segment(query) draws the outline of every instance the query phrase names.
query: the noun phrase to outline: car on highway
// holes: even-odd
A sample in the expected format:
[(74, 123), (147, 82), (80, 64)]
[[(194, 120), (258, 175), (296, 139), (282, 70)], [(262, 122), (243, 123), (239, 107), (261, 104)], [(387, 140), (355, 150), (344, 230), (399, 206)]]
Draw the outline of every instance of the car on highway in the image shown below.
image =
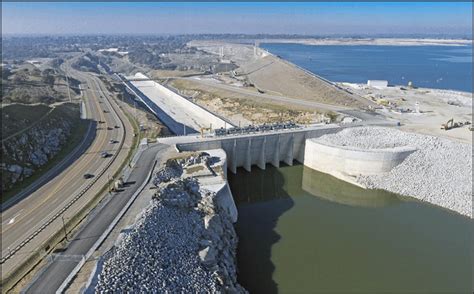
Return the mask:
[(117, 125), (115, 125), (114, 128), (118, 128), (116, 129), (121, 128)]
[(114, 144), (118, 142), (117, 140), (110, 140), (109, 142), (110, 144)]
[(104, 113), (108, 113), (108, 110), (103, 110)]
[(93, 177), (94, 177), (94, 175), (89, 173), (87, 173), (83, 175), (84, 180), (85, 179), (89, 179)]
[(100, 153), (100, 155), (102, 158), (106, 158), (110, 156), (111, 154), (108, 153), (104, 151)]

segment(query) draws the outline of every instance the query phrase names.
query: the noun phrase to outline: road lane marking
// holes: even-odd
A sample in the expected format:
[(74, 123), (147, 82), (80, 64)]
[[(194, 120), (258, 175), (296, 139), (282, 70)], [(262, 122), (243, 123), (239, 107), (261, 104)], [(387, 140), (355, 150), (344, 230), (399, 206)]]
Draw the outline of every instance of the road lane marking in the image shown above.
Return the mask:
[[(26, 216), (30, 214), (36, 210), (45, 203), (53, 196), (55, 195), (57, 191), (65, 187), (65, 185), (61, 185), (67, 180), (76, 180), (67, 176), (72, 172), (76, 170), (81, 169), (92, 162), (95, 157), (94, 155), (88, 156), (88, 160), (85, 160), (88, 154), (86, 151), (85, 158), (78, 163), (74, 168), (67, 171), (63, 176), (59, 183), (54, 185), (55, 189), (49, 194), (49, 196), (44, 199), (26, 214), (17, 221), (21, 221)], [(92, 145), (91, 148), (95, 152), (91, 152), (93, 155), (97, 150), (97, 152), (101, 150), (105, 143), (107, 139), (107, 132), (103, 137), (99, 145), (99, 146)], [(98, 100), (97, 96), (93, 93), (94, 98), (93, 101), (97, 108), (101, 120), (106, 121), (105, 116), (101, 110)], [(2, 228), (2, 234), (9, 230), (13, 226), (10, 226)], [(86, 83), (89, 84), (90, 80), (86, 79)]]
[(13, 224), (15, 221), (16, 217), (18, 217), (24, 209), (21, 209), (18, 213), (11, 218), (10, 219), (7, 223), (9, 225)]
[[(119, 109), (117, 113), (117, 110), (113, 107), (116, 105), (108, 100), (107, 101), (111, 106), (113, 109), (114, 118), (119, 120), (120, 123), (121, 119), (119, 113), (123, 114)], [(132, 126), (130, 124), (126, 119), (124, 124), (123, 120), (122, 122), (122, 126), (123, 130), (118, 130), (118, 133), (122, 133), (122, 136), (124, 136), (123, 140), (125, 141), (127, 139), (125, 136), (125, 125), (126, 123), (128, 128)], [(92, 78), (91, 80), (100, 89), (102, 93), (107, 93), (107, 96), (110, 96), (110, 92), (106, 91), (103, 90), (101, 86), (103, 85), (97, 83), (95, 79)], [(118, 149), (118, 153), (122, 153), (123, 150), (124, 152), (124, 148)], [(103, 140), (103, 141), (108, 137), (108, 133), (107, 133)], [(23, 242), (22, 243), (22, 244), (26, 242), (32, 238), (27, 238), (29, 239)], [(98, 103), (96, 99), (94, 104), (98, 105)], [(100, 113), (101, 117), (103, 117), (103, 113)], [(105, 170), (103, 170), (99, 173), (101, 173), (105, 172)], [(88, 81), (90, 79), (86, 78), (87, 82)], [(56, 202), (58, 199), (60, 198), (56, 198)], [(98, 108), (99, 108), (100, 111), (100, 105)], [(74, 198), (78, 198), (77, 196)], [(94, 93), (93, 96), (95, 97)], [(112, 99), (113, 101), (113, 96)]]

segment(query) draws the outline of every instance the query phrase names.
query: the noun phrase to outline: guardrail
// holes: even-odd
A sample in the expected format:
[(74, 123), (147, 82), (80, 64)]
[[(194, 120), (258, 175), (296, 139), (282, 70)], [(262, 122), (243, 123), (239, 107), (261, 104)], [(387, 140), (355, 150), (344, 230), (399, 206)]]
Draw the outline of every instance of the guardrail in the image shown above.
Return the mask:
[[(14, 248), (9, 250), (9, 252), (0, 260), (0, 264), (3, 264), (22, 248), (38, 235), (52, 223), (57, 219), (70, 207), (90, 189), (99, 179), (103, 175), (116, 159), (120, 150), (122, 149), (123, 145), (126, 135), (126, 131), (125, 126), (122, 120), (116, 113), (116, 109), (113, 107), (108, 98), (104, 98), (107, 101), (109, 108), (113, 109), (113, 112), (118, 119), (120, 123), (123, 130), (123, 135), (117, 152), (115, 152), (111, 159), (107, 164), (91, 182), (84, 188), (72, 199), (58, 212), (51, 217), (29, 236), (18, 245)], [(98, 88), (102, 91), (99, 85)], [(108, 95), (103, 95), (105, 97)]]
[(84, 264), (87, 259), (95, 252), (104, 241), (114, 228), (120, 220), (149, 182), (153, 173), (153, 171), (157, 163), (156, 159), (145, 180), (142, 184), (132, 196), (126, 204), (121, 210), (104, 232), (83, 257), (82, 259), (63, 282), (56, 292), (58, 294), (63, 293), (74, 277), (80, 270)]

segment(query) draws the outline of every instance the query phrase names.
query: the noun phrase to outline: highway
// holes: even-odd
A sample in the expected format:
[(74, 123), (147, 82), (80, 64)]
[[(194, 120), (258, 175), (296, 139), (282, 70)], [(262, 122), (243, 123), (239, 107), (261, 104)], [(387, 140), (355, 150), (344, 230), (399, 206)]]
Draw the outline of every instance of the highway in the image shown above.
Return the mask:
[[(125, 159), (133, 141), (133, 128), (124, 114), (112, 100), (102, 81), (92, 74), (69, 69), (69, 73), (83, 83), (84, 99), (88, 119), (90, 119), (97, 128), (94, 140), (81, 156), (70, 157), (76, 159), (70, 165), (28, 196), (9, 208), (2, 212), (2, 280), (14, 269), (34, 253), (52, 235), (62, 229), (62, 217), (67, 221), (72, 217), (92, 199), (107, 183), (108, 179), (118, 170)], [(113, 155), (107, 158), (101, 158), (100, 154), (103, 150)], [(83, 175), (88, 173), (96, 176), (90, 179), (84, 179)], [(59, 217), (57, 216), (67, 205), (71, 205)], [(109, 140), (116, 140), (120, 142), (112, 144)], [(51, 223), (44, 227), (47, 222)], [(81, 196), (80, 191), (84, 191)]]
[(75, 147), (73, 151), (69, 154), (55, 166), (46, 172), (39, 178), (23, 190), (6, 201), (2, 205), (2, 212), (13, 206), (21, 200), (28, 196), (42, 186), (51, 180), (59, 174), (66, 168), (72, 164), (84, 153), (93, 141), (95, 137), (96, 133), (96, 125), (94, 121), (90, 121), (89, 125), (86, 131), (86, 133), (83, 139), (79, 145)]
[(131, 197), (139, 188), (146, 179), (155, 162), (155, 158), (160, 157), (160, 151), (170, 147), (167, 145), (159, 144), (155, 144), (143, 152), (133, 169), (127, 182), (133, 183), (123, 189), (123, 191), (114, 194), (107, 203), (94, 212), (94, 217), (89, 218), (90, 221), (77, 233), (69, 243), (66, 250), (56, 255), (53, 261), (36, 277), (31, 285), (26, 289), (26, 293), (55, 293), (74, 268), (80, 261), (82, 256), (85, 255), (115, 218)]

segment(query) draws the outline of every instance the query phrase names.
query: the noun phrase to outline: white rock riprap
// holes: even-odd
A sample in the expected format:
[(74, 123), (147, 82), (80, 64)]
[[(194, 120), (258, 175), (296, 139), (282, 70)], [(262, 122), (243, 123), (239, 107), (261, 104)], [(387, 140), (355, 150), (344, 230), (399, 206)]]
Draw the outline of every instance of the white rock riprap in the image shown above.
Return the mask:
[(381, 189), (412, 197), (453, 210), (461, 214), (472, 217), (472, 144), (467, 144), (436, 137), (405, 132), (392, 128), (374, 127), (347, 128), (335, 134), (325, 135), (318, 140), (336, 145), (349, 146), (367, 149), (374, 149), (407, 146), (418, 148), (400, 164), (387, 173), (367, 176), (362, 175), (357, 177), (356, 181), (368, 188)]
[(201, 155), (192, 158), (169, 161), (164, 168), (156, 174), (154, 180), (157, 190), (150, 205), (138, 218), (136, 222), (126, 233), (122, 233), (120, 239), (106, 255), (102, 270), (98, 275), (95, 292), (162, 293), (248, 293), (237, 282), (237, 272), (235, 261), (237, 238), (232, 222), (227, 214), (221, 211), (215, 203), (215, 193), (201, 189), (199, 181), (192, 177), (181, 177), (182, 168), (207, 162), (209, 156)]

